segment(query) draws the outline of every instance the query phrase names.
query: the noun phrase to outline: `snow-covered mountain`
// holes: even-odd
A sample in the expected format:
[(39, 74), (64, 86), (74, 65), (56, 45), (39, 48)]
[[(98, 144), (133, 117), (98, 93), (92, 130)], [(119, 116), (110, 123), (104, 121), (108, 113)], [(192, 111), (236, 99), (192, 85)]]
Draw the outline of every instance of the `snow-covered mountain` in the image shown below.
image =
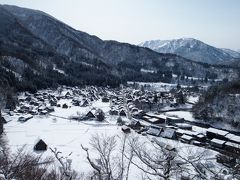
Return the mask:
[[(6, 5), (0, 5), (0, 85), (8, 82), (12, 85), (20, 85), (16, 88), (23, 90), (24, 84), (24, 91), (29, 89), (33, 91), (37, 89), (59, 84), (70, 85), (80, 85), (84, 84), (93, 85), (104, 85), (118, 86), (121, 82), (132, 81), (159, 81), (162, 77), (162, 81), (166, 81), (165, 74), (182, 74), (193, 77), (203, 78), (210, 76), (215, 78), (222, 79), (226, 77), (235, 78), (236, 74), (236, 70), (228, 67), (209, 65), (193, 61), (174, 54), (166, 54), (158, 53), (150, 49), (115, 41), (104, 41), (97, 37), (75, 29), (47, 14), (43, 12), (35, 10)], [(21, 79), (21, 83), (17, 82)]]
[(166, 40), (153, 40), (144, 42), (139, 44), (139, 46), (141, 46), (146, 47), (161, 53), (171, 53), (176, 54), (195, 61), (207, 63), (211, 64), (215, 64), (220, 62), (227, 61), (231, 60), (235, 58), (240, 57), (240, 53), (237, 52), (232, 50), (226, 49), (222, 49), (214, 47), (195, 39), (191, 38), (180, 38), (182, 39)]
[(232, 49), (227, 49), (223, 48), (222, 50), (227, 53), (231, 55), (232, 57), (236, 58), (240, 58), (240, 51), (236, 50), (238, 51), (230, 50)]

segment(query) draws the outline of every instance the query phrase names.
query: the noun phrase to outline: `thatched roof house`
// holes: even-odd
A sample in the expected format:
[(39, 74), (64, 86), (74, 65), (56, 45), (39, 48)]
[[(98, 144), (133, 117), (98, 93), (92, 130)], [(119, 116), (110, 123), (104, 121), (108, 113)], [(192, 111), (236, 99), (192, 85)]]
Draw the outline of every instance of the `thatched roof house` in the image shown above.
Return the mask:
[(47, 150), (47, 144), (41, 139), (35, 144), (34, 149), (36, 151), (43, 151)]

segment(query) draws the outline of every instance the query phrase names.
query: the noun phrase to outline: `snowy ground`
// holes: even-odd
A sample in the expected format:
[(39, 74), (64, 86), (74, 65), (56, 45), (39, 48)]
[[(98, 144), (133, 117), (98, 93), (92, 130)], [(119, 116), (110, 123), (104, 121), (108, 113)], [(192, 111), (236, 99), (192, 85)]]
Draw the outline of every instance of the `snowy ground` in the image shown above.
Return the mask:
[[(91, 136), (95, 134), (111, 136), (121, 136), (123, 133), (120, 126), (116, 126), (117, 116), (109, 116), (110, 104), (108, 103), (103, 103), (99, 100), (94, 102), (88, 107), (79, 107), (71, 105), (71, 100), (64, 99), (59, 101), (58, 103), (63, 104), (65, 103), (69, 105), (69, 109), (63, 109), (60, 107), (55, 107), (55, 112), (51, 113), (50, 115), (44, 116), (37, 115), (28, 121), (23, 123), (17, 121), (19, 116), (16, 114), (12, 116), (5, 115), (6, 120), (9, 121), (5, 126), (5, 132), (10, 148), (13, 152), (24, 145), (26, 146), (27, 150), (34, 153), (33, 148), (37, 139), (43, 139), (48, 145), (48, 147), (55, 148), (62, 152), (63, 156), (71, 154), (68, 158), (72, 159), (72, 168), (80, 172), (88, 172), (92, 170), (87, 161), (85, 152), (81, 148), (81, 144), (86, 147), (90, 147), (89, 142)], [(106, 121), (103, 122), (89, 121), (80, 122), (67, 120), (71, 115), (84, 114), (93, 107), (102, 109), (106, 115)], [(190, 145), (181, 143), (177, 141), (169, 140), (159, 137), (158, 140), (176, 147), (184, 154), (189, 147), (198, 150), (201, 148)], [(168, 112), (169, 115), (175, 115), (190, 120), (192, 119), (191, 113), (178, 111), (176, 112)], [(132, 167), (130, 179), (139, 179), (139, 174), (135, 167)], [(141, 140), (145, 141), (149, 139), (151, 142), (152, 136), (142, 136), (132, 131), (135, 135), (139, 136)], [(53, 156), (49, 148), (46, 152), (42, 152), (43, 156)], [(211, 157), (215, 157), (216, 152), (212, 151)], [(126, 118), (122, 119), (126, 121), (130, 121)], [(197, 129), (200, 131), (205, 131), (202, 129)]]
[(127, 82), (127, 83), (132, 85), (133, 84), (135, 83), (139, 85), (140, 86), (146, 86), (148, 87), (152, 90), (154, 90), (166, 92), (170, 91), (171, 89), (177, 87), (177, 84), (164, 83), (160, 82), (156, 83), (150, 82), (152, 83), (148, 82)]
[[(10, 148), (13, 152), (25, 145), (26, 149), (32, 152), (37, 139), (43, 139), (47, 143), (49, 147), (56, 148), (63, 153), (63, 156), (67, 156), (71, 153), (70, 159), (73, 159), (72, 163), (73, 169), (82, 172), (87, 172), (91, 170), (91, 168), (88, 164), (86, 158), (85, 152), (81, 148), (81, 144), (86, 147), (89, 147), (89, 141), (92, 135), (96, 134), (110, 136), (122, 135), (121, 127), (116, 125), (117, 116), (109, 116), (108, 112), (110, 108), (108, 103), (103, 103), (100, 101), (96, 101), (90, 106), (93, 107), (100, 108), (105, 112), (107, 117), (106, 121), (102, 122), (90, 121), (86, 121), (82, 122), (72, 121), (65, 119), (72, 115), (77, 115), (78, 112), (82, 113), (86, 113), (91, 107), (79, 107), (73, 106), (67, 109), (64, 109), (56, 107), (54, 112), (49, 115), (45, 116), (36, 116), (28, 121), (23, 123), (18, 121), (18, 115), (10, 116), (5, 116), (6, 120), (11, 121), (4, 126), (6, 135)], [(49, 156), (53, 155), (49, 148), (46, 152), (42, 152), (44, 156)], [(61, 100), (60, 104), (66, 103), (70, 105), (70, 100)], [(128, 121), (124, 117), (123, 120)]]

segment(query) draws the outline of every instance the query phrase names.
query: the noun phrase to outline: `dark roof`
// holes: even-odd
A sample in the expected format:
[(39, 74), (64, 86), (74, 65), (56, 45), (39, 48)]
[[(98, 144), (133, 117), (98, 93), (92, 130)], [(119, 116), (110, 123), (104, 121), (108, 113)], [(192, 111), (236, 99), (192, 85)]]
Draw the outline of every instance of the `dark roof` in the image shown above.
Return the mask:
[(147, 134), (149, 134), (155, 136), (160, 136), (162, 129), (160, 128), (156, 128), (150, 127), (147, 132)]
[(132, 122), (131, 120), (131, 125), (137, 126), (141, 126), (141, 123), (139, 121), (133, 120)]
[(176, 130), (175, 129), (167, 128), (164, 130), (165, 131), (161, 133), (161, 136), (167, 138), (174, 138), (174, 137), (176, 134)]
[(7, 122), (4, 117), (1, 117), (0, 115), (0, 121), (5, 124), (6, 122), (7, 124)]
[(38, 151), (42, 151), (47, 149), (47, 145), (41, 138), (36, 144), (34, 147), (34, 150)]
[(126, 113), (123, 109), (118, 113), (121, 115), (126, 115)]
[(86, 116), (91, 118), (95, 118), (95, 115), (91, 112), (93, 111), (89, 111), (86, 115)]

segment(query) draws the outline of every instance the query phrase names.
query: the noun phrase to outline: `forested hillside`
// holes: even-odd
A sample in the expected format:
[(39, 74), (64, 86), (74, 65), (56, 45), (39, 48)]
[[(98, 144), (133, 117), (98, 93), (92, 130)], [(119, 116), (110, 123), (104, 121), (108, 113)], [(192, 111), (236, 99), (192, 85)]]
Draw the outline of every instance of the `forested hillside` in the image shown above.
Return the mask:
[(206, 121), (218, 121), (223, 122), (227, 124), (228, 123), (236, 127), (240, 127), (240, 82), (238, 81), (234, 81), (232, 82), (225, 82), (211, 87), (200, 97), (199, 101), (193, 108), (193, 112), (195, 116), (196, 117), (202, 119)]

